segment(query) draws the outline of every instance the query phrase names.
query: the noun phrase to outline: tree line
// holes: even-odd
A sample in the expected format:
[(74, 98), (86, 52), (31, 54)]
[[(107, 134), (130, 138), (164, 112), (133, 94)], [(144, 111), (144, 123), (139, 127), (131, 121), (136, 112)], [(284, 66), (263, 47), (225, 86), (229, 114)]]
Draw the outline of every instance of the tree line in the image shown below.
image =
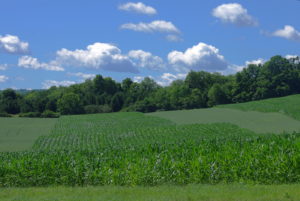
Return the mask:
[(169, 86), (163, 87), (159, 85), (152, 79), (146, 78), (140, 83), (133, 82), (129, 77), (118, 83), (111, 78), (98, 75), (93, 79), (86, 80), (85, 82), (67, 87), (52, 87), (47, 90), (34, 90), (27, 93), (20, 93), (12, 89), (7, 89), (0, 92), (0, 113), (5, 114), (18, 114), (25, 116), (43, 116), (41, 115), (50, 116), (57, 113), (64, 114), (106, 113), (110, 112), (127, 111), (150, 112), (166, 110), (175, 110), (201, 108), (211, 107), (219, 104), (238, 103), (250, 101), (283, 96), (300, 93), (300, 63), (299, 57), (287, 59), (280, 56), (274, 56), (270, 60), (263, 64), (256, 65), (250, 64), (240, 72), (233, 75), (223, 75), (219, 73), (211, 73), (203, 71), (197, 72), (193, 71), (189, 72), (185, 80), (175, 80)]

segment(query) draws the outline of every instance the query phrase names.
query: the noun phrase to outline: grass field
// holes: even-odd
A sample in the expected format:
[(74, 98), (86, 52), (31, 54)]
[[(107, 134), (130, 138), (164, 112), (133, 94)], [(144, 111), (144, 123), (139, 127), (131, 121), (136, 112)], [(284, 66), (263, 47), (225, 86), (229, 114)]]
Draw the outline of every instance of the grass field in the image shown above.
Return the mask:
[(252, 186), (233, 184), (231, 185), (199, 185), (177, 186), (138, 187), (115, 187), (111, 186), (103, 187), (90, 187), (80, 188), (60, 187), (38, 188), (16, 188), (0, 189), (0, 200), (3, 201), (300, 201), (300, 185), (278, 185), (266, 186), (258, 185)]
[(50, 134), (51, 129), (55, 126), (56, 119), (44, 119), (22, 118), (0, 118), (0, 152), (4, 152), (7, 151), (11, 152), (16, 151), (21, 151), (30, 149), (38, 137)]
[(149, 116), (153, 116), (163, 118), (172, 121), (177, 124), (194, 124), (201, 123), (199, 124), (218, 123), (223, 122), (230, 123), (234, 124), (242, 128), (248, 129), (258, 133), (282, 133), (284, 132), (291, 133), (295, 131), (298, 132), (300, 131), (300, 121), (294, 119), (286, 115), (278, 113), (265, 113), (254, 111), (242, 111), (233, 109), (221, 108), (210, 108), (208, 109), (182, 110), (178, 111), (157, 112), (148, 114)]
[(237, 109), (245, 111), (250, 111), (271, 112), (277, 112), (283, 114), (285, 114), (295, 119), (300, 120), (300, 95), (291, 95), (293, 96), (288, 96), (279, 98), (275, 98), (257, 101), (247, 102), (248, 103), (232, 104), (216, 106), (219, 108), (226, 108)]

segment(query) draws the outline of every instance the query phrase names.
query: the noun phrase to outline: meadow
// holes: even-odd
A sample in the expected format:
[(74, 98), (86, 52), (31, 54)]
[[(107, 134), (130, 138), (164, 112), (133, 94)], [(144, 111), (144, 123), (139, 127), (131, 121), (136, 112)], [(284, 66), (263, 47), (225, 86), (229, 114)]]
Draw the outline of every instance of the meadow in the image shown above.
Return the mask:
[[(248, 111), (239, 110), (230, 105), (224, 105), (223, 107), (217, 108), (202, 109), (186, 110), (173, 111), (161, 112), (157, 112), (148, 114), (149, 116), (153, 116), (163, 118), (171, 121), (177, 124), (206, 124), (222, 122), (230, 123), (238, 126), (242, 128), (245, 128), (257, 133), (278, 133), (276, 134), (285, 133), (300, 132), (300, 121), (281, 113), (279, 113), (268, 110), (268, 113), (261, 112), (257, 111), (251, 111), (251, 106)], [(263, 106), (260, 108), (268, 108)], [(238, 105), (236, 108), (240, 108)]]
[(54, 126), (57, 119), (41, 119), (19, 118), (0, 118), (0, 152), (5, 152), (24, 151), (30, 149), (38, 138), (40, 136), (48, 135)]
[(300, 120), (300, 96), (299, 94), (297, 95), (293, 95), (284, 97), (267, 99), (258, 101), (253, 101), (244, 103), (236, 104), (219, 105), (218, 108), (225, 108), (236, 109), (244, 111), (256, 111), (270, 113), (275, 112), (287, 115), (295, 119)]

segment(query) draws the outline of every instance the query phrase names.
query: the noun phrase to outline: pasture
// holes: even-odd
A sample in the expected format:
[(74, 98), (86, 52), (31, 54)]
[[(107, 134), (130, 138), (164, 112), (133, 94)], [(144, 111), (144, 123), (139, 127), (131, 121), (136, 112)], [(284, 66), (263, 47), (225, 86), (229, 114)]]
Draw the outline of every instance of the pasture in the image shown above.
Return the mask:
[[(230, 109), (223, 107), (225, 108), (215, 108), (203, 109), (185, 110), (175, 111), (159, 112), (151, 113), (147, 115), (152, 116), (163, 118), (171, 121), (177, 124), (204, 124), (224, 122), (234, 124), (242, 128), (245, 128), (253, 131), (257, 133), (285, 133), (300, 132), (300, 121), (281, 113), (266, 113), (254, 111), (243, 111), (234, 109)], [(231, 108), (230, 106), (227, 107)]]
[(51, 129), (55, 126), (56, 119), (44, 119), (22, 118), (0, 118), (0, 152), (7, 152), (22, 151), (30, 149), (34, 143), (36, 139), (40, 136), (44, 136), (50, 134)]
[(297, 95), (293, 95), (284, 97), (267, 99), (258, 101), (253, 101), (244, 103), (236, 104), (219, 105), (217, 108), (225, 108), (236, 109), (244, 111), (256, 111), (268, 113), (273, 113), (275, 112), (287, 115), (295, 119), (300, 120), (300, 96), (299, 94)]

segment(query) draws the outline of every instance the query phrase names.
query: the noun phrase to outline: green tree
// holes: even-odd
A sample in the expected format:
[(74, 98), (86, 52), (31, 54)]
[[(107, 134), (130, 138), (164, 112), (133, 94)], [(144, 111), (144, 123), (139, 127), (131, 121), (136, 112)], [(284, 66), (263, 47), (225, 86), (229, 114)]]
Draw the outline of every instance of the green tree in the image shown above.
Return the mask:
[(79, 95), (78, 95), (74, 93), (70, 92), (65, 94), (58, 100), (58, 105), (57, 103), (58, 109), (58, 111), (62, 114), (78, 114), (83, 113), (84, 110), (83, 109), (82, 103), (81, 103)]

